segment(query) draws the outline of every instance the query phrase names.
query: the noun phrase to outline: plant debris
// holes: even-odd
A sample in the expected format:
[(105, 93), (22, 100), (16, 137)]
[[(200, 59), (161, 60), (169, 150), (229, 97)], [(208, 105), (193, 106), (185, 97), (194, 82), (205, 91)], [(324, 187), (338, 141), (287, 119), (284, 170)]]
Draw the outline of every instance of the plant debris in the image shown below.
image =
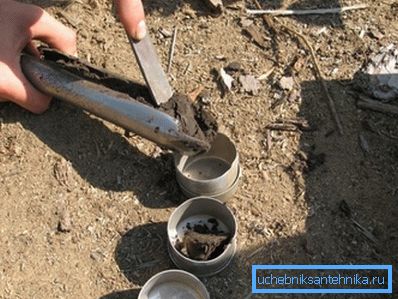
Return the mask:
[(230, 91), (231, 91), (232, 87), (232, 83), (234, 82), (234, 78), (225, 71), (224, 68), (221, 68), (219, 72), (220, 80), (221, 78), (221, 83), (223, 87), (225, 92)]
[(260, 87), (260, 84), (258, 80), (252, 75), (242, 75), (240, 76), (239, 77), (239, 81), (242, 86), (243, 91), (248, 92), (248, 93), (253, 95), (257, 95)]
[(188, 224), (187, 226), (188, 230), (184, 235), (182, 240), (177, 240), (175, 247), (176, 249), (189, 258), (196, 260), (205, 261), (210, 260), (215, 258), (224, 252), (226, 246), (229, 242), (231, 238), (230, 234), (224, 232), (218, 229), (219, 224), (216, 218), (211, 218), (207, 221), (213, 225), (210, 229), (206, 224), (196, 224), (192, 227)]
[(280, 87), (285, 90), (290, 91), (294, 88), (294, 84), (295, 84), (293, 77), (290, 76), (288, 77), (285, 76), (281, 78), (279, 82)]
[(230, 62), (224, 69), (227, 73), (231, 75), (236, 72), (238, 72), (242, 70), (242, 67), (240, 63), (236, 61), (232, 61), (234, 62)]
[(223, 10), (223, 4), (222, 0), (205, 0), (206, 4), (212, 9), (212, 11), (218, 14), (221, 14)]
[(263, 49), (267, 48), (267, 42), (271, 40), (269, 37), (265, 36), (265, 34), (261, 32), (255, 24), (253, 24), (251, 25), (243, 28), (243, 32), (249, 36), (253, 41), (258, 46)]
[(368, 95), (382, 101), (388, 102), (398, 98), (398, 47), (391, 43), (389, 46), (381, 48), (378, 54), (377, 54), (366, 63), (364, 65), (358, 73), (354, 76), (357, 87), (363, 92)]

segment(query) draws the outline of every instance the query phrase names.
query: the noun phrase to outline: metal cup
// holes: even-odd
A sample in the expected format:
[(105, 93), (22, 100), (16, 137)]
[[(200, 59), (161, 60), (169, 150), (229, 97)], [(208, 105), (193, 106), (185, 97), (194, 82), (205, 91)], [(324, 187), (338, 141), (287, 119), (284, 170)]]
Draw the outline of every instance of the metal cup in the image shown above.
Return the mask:
[(178, 270), (169, 270), (158, 273), (147, 281), (141, 290), (138, 296), (138, 299), (171, 299), (169, 298), (178, 299), (210, 299), (209, 293), (201, 281), (193, 275), (184, 271)]
[[(171, 259), (178, 268), (185, 270), (199, 277), (210, 276), (214, 275), (220, 272), (228, 266), (232, 260), (235, 254), (237, 246), (236, 238), (237, 234), (237, 225), (236, 220), (231, 210), (223, 203), (219, 200), (207, 197), (197, 197), (189, 200), (180, 205), (172, 214), (169, 219), (167, 228), (168, 238), (168, 251)], [(201, 224), (206, 223), (211, 218), (217, 219), (220, 228), (231, 235), (231, 240), (220, 255), (213, 259), (205, 261), (199, 261), (188, 258), (175, 248), (177, 240), (182, 240), (185, 233), (190, 225)]]
[(232, 196), (236, 191), (240, 176), (239, 157), (237, 150), (234, 144), (226, 135), (219, 133), (213, 143), (210, 150), (206, 153), (193, 156), (188, 156), (177, 154), (174, 157), (177, 181), (185, 195), (189, 197), (193, 197), (203, 195), (223, 200), (225, 200)]

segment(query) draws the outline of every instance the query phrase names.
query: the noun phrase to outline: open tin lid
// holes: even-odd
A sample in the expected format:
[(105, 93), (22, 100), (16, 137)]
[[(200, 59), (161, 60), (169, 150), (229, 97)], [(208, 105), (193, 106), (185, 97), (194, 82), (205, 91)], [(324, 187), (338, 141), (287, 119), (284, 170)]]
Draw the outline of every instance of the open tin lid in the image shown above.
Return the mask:
[(180, 270), (167, 270), (157, 274), (147, 281), (139, 294), (138, 299), (211, 299), (203, 283), (195, 276), (187, 272)]

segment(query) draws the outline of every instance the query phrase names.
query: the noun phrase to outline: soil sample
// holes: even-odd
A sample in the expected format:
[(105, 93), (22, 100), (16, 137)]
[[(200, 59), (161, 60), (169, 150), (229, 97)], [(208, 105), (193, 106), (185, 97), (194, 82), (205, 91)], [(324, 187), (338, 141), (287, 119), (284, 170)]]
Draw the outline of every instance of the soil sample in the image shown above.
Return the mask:
[(208, 222), (213, 224), (211, 229), (205, 224), (197, 224), (192, 228), (187, 224), (188, 231), (184, 234), (182, 241), (178, 240), (175, 246), (177, 250), (187, 257), (191, 259), (201, 261), (205, 261), (213, 259), (217, 257), (223, 253), (231, 238), (230, 234), (224, 232), (218, 229), (218, 221), (213, 218), (208, 220)]
[(211, 144), (215, 138), (217, 134), (218, 127), (216, 122), (214, 118), (208, 113), (204, 110), (203, 105), (198, 104), (192, 104), (189, 100), (187, 96), (180, 94), (174, 94), (172, 98), (167, 102), (162, 104), (159, 108), (162, 111), (170, 115), (179, 120), (184, 133), (207, 142)]
[(200, 139), (206, 142), (210, 145), (213, 141), (217, 134), (218, 127), (217, 123), (210, 113), (206, 110), (205, 106), (199, 103), (194, 104), (190, 102), (187, 96), (180, 94), (174, 94), (172, 98), (158, 107), (151, 101), (151, 97), (149, 91), (146, 86), (100, 68), (94, 66), (71, 56), (66, 55), (53, 49), (42, 47), (40, 50), (45, 60), (54, 62), (62, 68), (84, 79), (125, 94), (129, 96), (131, 100), (135, 100), (160, 110), (179, 120), (182, 128), (183, 132), (190, 136)]

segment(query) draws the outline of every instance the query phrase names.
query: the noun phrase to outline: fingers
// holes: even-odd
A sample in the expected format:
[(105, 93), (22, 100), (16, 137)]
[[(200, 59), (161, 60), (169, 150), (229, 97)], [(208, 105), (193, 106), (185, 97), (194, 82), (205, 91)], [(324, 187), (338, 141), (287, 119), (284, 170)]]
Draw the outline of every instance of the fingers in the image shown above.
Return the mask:
[(115, 0), (115, 4), (116, 4), (119, 17), (127, 32), (132, 38), (136, 40), (140, 40), (144, 38), (146, 34), (145, 16), (143, 6), (141, 0)]
[(32, 55), (37, 56), (35, 57), (40, 57), (40, 52), (36, 46), (33, 41), (31, 41), (26, 45), (25, 50), (26, 50)]
[(50, 101), (51, 97), (44, 94), (40, 92), (32, 86), (30, 82), (24, 76), (20, 67), (19, 62), (11, 68), (7, 65), (0, 63), (0, 73), (2, 74), (2, 78), (8, 82), (0, 82), (0, 97), (11, 101), (24, 108), (34, 113), (38, 114), (44, 112), (49, 106)]
[(32, 36), (32, 39), (36, 39), (40, 40), (57, 49), (65, 53), (72, 55), (77, 56), (76, 34), (73, 30), (65, 26), (49, 15), (47, 12), (43, 11), (42, 15), (40, 17), (30, 28)]

